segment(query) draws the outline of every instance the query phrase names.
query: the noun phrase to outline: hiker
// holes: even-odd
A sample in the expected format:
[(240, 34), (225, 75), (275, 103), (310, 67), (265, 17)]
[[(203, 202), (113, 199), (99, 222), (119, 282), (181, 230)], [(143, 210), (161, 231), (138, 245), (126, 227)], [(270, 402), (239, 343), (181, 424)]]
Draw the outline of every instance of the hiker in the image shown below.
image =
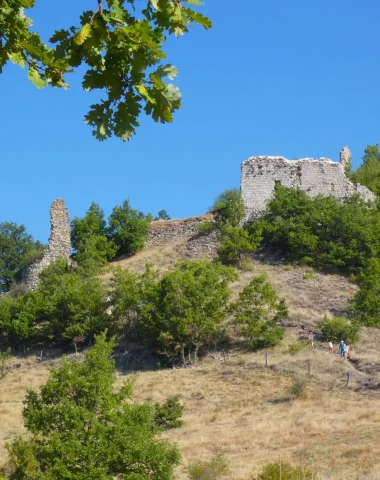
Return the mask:
[(343, 340), (341, 340), (339, 347), (340, 356), (343, 358), (345, 356), (345, 352), (346, 348), (345, 344)]
[(333, 354), (333, 343), (330, 341), (328, 345), (329, 353), (332, 354)]
[(309, 339), (311, 343), (311, 346), (314, 346), (315, 342), (314, 337), (314, 335), (310, 329), (308, 336)]
[(345, 345), (345, 349), (344, 358), (348, 360), (350, 357), (350, 349), (348, 345)]

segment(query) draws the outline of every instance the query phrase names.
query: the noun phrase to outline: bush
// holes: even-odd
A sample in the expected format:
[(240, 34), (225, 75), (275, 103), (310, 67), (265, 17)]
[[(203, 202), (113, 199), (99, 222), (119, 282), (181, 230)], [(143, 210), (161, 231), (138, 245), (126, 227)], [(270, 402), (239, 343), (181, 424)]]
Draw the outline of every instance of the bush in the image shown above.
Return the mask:
[(298, 353), (308, 345), (310, 343), (307, 341), (301, 341), (303, 342), (294, 343), (289, 345), (288, 348), (287, 353), (292, 354), (290, 355), (295, 355)]
[(149, 213), (146, 217), (143, 212), (131, 208), (128, 200), (125, 200), (121, 206), (114, 207), (109, 218), (109, 226), (107, 230), (108, 238), (114, 242), (117, 248), (117, 255), (130, 255), (136, 253), (144, 247), (145, 242), (149, 229), (150, 222), (152, 221), (152, 217)]
[[(328, 197), (318, 196), (310, 199), (304, 191), (276, 185), (274, 198), (269, 202), (265, 215), (250, 227), (252, 232), (262, 233), (264, 245), (287, 256), (291, 260), (298, 263), (312, 266), (319, 269), (347, 272), (353, 274), (359, 273), (369, 258), (380, 256), (380, 246), (377, 233), (380, 229), (380, 213), (376, 206), (369, 206), (358, 196), (352, 196), (343, 203), (332, 196)], [(307, 274), (304, 278), (312, 278)]]
[(343, 317), (334, 317), (333, 319), (329, 319), (325, 316), (320, 322), (319, 324), (323, 337), (323, 339), (327, 341), (338, 342), (343, 339), (347, 344), (352, 344), (358, 341), (360, 337), (360, 325), (356, 322), (352, 322), (347, 319)]
[(361, 289), (356, 294), (352, 303), (351, 309), (354, 316), (360, 323), (368, 326), (379, 327), (380, 325), (380, 298), (379, 294), (380, 288), (380, 261), (377, 259), (370, 259), (367, 263), (362, 273), (358, 278)]
[(188, 467), (188, 471), (190, 480), (217, 480), (223, 476), (223, 475), (227, 474), (229, 470), (228, 463), (224, 456), (218, 453), (210, 462), (197, 462), (193, 464)]
[(292, 378), (292, 383), (290, 387), (288, 389), (288, 393), (293, 397), (298, 399), (302, 397), (304, 395), (306, 386), (306, 381), (304, 377), (298, 376), (296, 376)]
[(235, 314), (236, 322), (239, 326), (240, 333), (247, 339), (247, 346), (252, 349), (256, 349), (270, 347), (278, 344), (282, 339), (285, 331), (276, 324), (288, 317), (288, 313), (286, 304), (284, 300), (279, 300), (275, 291), (265, 276), (261, 275), (252, 279), (239, 295), (239, 300), (231, 307)]
[(180, 404), (178, 395), (171, 397), (162, 404), (155, 404), (155, 413), (154, 422), (159, 430), (167, 430), (180, 427), (183, 425), (183, 421), (181, 419), (183, 412), (184, 407)]
[(300, 468), (294, 468), (287, 463), (277, 462), (275, 463), (267, 464), (264, 468), (263, 472), (257, 476), (253, 477), (252, 476), (252, 480), (305, 480), (313, 478), (312, 473)]
[(245, 211), (244, 203), (239, 189), (229, 189), (231, 190), (226, 190), (219, 195), (215, 201), (211, 211), (216, 217), (216, 222), (219, 227), (229, 224), (233, 227), (237, 227), (240, 226), (243, 220)]
[(5, 352), (1, 352), (0, 350), (0, 378), (6, 377), (5, 376), (7, 372), (7, 363), (10, 356), (11, 349), (9, 347)]

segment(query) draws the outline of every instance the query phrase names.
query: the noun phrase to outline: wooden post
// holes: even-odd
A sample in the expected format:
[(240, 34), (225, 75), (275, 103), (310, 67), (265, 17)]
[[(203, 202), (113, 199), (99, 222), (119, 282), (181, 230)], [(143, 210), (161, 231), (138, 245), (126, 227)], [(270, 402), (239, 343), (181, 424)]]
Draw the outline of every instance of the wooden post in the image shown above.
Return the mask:
[(266, 367), (268, 367), (268, 351), (266, 351), (265, 354)]
[(226, 361), (225, 350), (223, 350), (223, 355), (224, 363)]
[(312, 375), (311, 374), (311, 359), (308, 359), (307, 363), (308, 365), (308, 376)]
[(351, 376), (351, 372), (350, 370), (347, 374), (347, 378), (346, 387), (348, 387), (350, 382)]

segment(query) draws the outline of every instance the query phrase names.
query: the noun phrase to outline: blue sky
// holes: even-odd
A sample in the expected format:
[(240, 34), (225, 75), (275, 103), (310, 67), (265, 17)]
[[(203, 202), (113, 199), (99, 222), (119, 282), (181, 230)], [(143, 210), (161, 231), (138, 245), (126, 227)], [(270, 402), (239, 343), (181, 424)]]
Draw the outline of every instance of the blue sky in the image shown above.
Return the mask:
[[(204, 213), (222, 190), (239, 186), (240, 164), (247, 157), (260, 154), (282, 155), (288, 158), (311, 156), (327, 156), (336, 161), (341, 147), (348, 145), (353, 153), (355, 167), (359, 164), (366, 145), (379, 142), (379, 110), (380, 44), (378, 34), (380, 7), (378, 0), (321, 0), (317, 1), (243, 0), (233, 3), (226, 0), (207, 0), (203, 10), (215, 22), (212, 30), (195, 29), (186, 36), (168, 43), (169, 61), (178, 67), (180, 72), (176, 82), (183, 95), (183, 106), (172, 125), (158, 125), (149, 119), (143, 120), (136, 137), (128, 144), (114, 139), (99, 144), (83, 121), (92, 97), (81, 90), (79, 76), (69, 76), (70, 90), (36, 89), (28, 83), (25, 72), (15, 65), (8, 65), (1, 76), (1, 158), (0, 221), (22, 222), (35, 237), (45, 242), (49, 234), (49, 206), (56, 197), (64, 198), (72, 216), (82, 216), (94, 199), (109, 214), (113, 206), (129, 197), (133, 207), (155, 214), (165, 208), (174, 219)], [(80, 11), (96, 8), (97, 0), (67, 0), (63, 2), (38, 0), (34, 14), (35, 26), (47, 38), (55, 29), (77, 24)]]

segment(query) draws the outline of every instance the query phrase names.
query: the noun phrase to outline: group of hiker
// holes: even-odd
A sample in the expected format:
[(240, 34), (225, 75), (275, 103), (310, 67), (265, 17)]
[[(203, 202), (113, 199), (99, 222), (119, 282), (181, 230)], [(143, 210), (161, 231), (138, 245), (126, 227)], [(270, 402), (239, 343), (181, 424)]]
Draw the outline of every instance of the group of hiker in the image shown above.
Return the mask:
[[(341, 340), (339, 346), (338, 345), (339, 356), (345, 359), (349, 359), (351, 355), (350, 351), (350, 347), (343, 341), (345, 340)], [(312, 347), (314, 347), (315, 343), (315, 339), (314, 335), (312, 331), (309, 331), (308, 337), (310, 341)], [(332, 342), (330, 341), (328, 345), (328, 350), (330, 354), (334, 354), (334, 346)]]

